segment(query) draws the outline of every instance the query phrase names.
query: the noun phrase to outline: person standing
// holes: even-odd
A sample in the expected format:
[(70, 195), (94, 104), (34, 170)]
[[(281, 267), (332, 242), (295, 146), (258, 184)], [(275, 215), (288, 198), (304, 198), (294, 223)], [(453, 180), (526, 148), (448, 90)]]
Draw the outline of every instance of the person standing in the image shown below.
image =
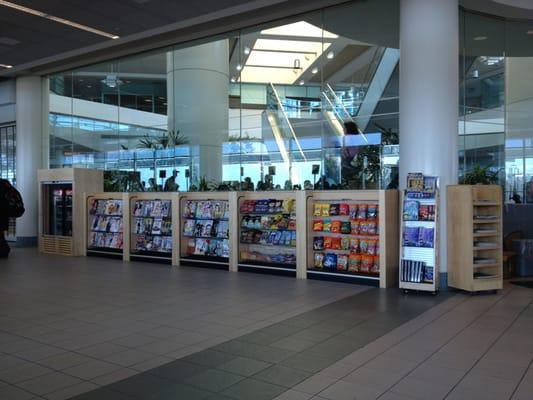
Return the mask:
[(23, 215), (25, 211), (21, 195), (10, 183), (10, 182), (4, 179), (0, 179), (0, 258), (7, 258), (10, 252), (10, 248), (5, 237), (5, 233), (9, 227), (9, 218), (17, 218)]

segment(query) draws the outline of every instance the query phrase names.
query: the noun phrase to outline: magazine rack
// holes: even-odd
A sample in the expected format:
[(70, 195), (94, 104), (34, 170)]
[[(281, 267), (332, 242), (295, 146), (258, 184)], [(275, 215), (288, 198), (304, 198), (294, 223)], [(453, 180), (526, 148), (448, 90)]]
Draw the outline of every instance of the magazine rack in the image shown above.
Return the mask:
[(407, 189), (401, 193), (400, 238), (399, 286), (406, 293), (411, 290), (416, 291), (428, 291), (434, 294), (438, 291), (439, 285), (439, 195), (438, 177), (426, 176), (419, 174), (409, 174)]
[(123, 259), (124, 249), (127, 249), (128, 240), (127, 235), (129, 225), (128, 210), (128, 195), (124, 193), (109, 193), (93, 194), (86, 197), (86, 226), (84, 230), (85, 255), (96, 256), (102, 256)]

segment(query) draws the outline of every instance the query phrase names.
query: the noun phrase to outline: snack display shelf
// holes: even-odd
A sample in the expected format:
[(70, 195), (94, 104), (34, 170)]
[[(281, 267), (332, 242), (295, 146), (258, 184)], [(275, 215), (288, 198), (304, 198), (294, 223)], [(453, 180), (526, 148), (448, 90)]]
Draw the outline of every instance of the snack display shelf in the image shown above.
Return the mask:
[(180, 235), (179, 264), (185, 266), (197, 266), (228, 270), (230, 265), (231, 248), (230, 235), (230, 228), (232, 215), (228, 192), (208, 193), (187, 193), (180, 196)]
[[(368, 191), (332, 191), (314, 192), (307, 205), (308, 225), (308, 255), (306, 272), (309, 279), (331, 280), (384, 287), (391, 285), (393, 280), (397, 279), (397, 259), (394, 254), (397, 243), (394, 236), (397, 232), (398, 226), (396, 221), (398, 200), (396, 191)], [(393, 245), (388, 247), (384, 244)]]
[(130, 250), (129, 257), (133, 260), (151, 261), (168, 264), (172, 263), (174, 243), (173, 198), (173, 194), (169, 193), (147, 193), (143, 194), (137, 194), (130, 196), (130, 218), (131, 222), (130, 239)]
[(105, 193), (105, 194), (90, 196), (86, 199), (87, 203), (86, 256), (97, 256), (115, 258), (122, 258), (124, 250), (124, 216), (127, 209), (122, 193)]

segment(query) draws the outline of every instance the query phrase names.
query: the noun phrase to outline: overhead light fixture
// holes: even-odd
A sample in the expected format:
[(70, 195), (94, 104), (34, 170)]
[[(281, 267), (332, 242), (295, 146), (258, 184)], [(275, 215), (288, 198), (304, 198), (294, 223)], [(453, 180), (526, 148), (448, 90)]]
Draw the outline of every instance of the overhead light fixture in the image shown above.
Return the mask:
[(328, 52), (327, 57), (329, 59), (333, 59), (334, 57), (334, 53), (335, 52), (332, 51)]
[(244, 54), (248, 55), (249, 53), (250, 55), (251, 49), (247, 46), (245, 47), (244, 48)]
[(318, 68), (316, 67), (314, 67), (311, 72), (313, 73), (311, 74), (315, 74), (318, 73)]
[(0, 67), (3, 68), (9, 69), (13, 67), (12, 65), (4, 64), (0, 64)]
[(302, 86), (306, 83), (305, 82), (304, 80), (300, 80), (299, 85)]
[(53, 21), (76, 28), (82, 30), (89, 32), (112, 39), (118, 39), (120, 36), (109, 33), (81, 24), (62, 18), (39, 11), (34, 9), (10, 2), (4, 0), (0, 0), (0, 6), (4, 6), (23, 12), (40, 17)]
[(242, 65), (241, 64), (237, 64), (236, 68), (238, 71), (242, 70)]
[(479, 78), (479, 70), (474, 70), (472, 73), (472, 77), (475, 78)]
[(118, 75), (107, 75), (105, 79), (101, 80), (101, 82), (111, 88), (115, 88), (123, 83), (117, 76)]
[(230, 80), (233, 84), (234, 83), (236, 82), (236, 78), (232, 76)]
[(485, 36), (477, 36), (472, 39), (475, 41), (483, 41), (487, 39), (489, 37)]
[(533, 29), (531, 29), (526, 32), (528, 35), (533, 35)]

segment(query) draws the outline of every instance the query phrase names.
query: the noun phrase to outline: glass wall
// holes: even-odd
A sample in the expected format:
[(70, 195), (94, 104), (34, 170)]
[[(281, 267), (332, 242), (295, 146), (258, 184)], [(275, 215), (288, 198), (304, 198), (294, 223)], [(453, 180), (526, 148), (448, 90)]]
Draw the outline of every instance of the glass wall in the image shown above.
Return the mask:
[[(0, 127), (0, 178), (8, 180), (14, 185), (16, 185), (16, 125), (5, 125)], [(7, 234), (7, 240), (15, 240), (16, 234), (16, 219), (10, 219)]]
[(130, 172), (136, 181), (132, 190), (260, 190), (372, 188), (396, 187), (398, 171), (398, 66), (399, 62), (398, 35), (399, 0), (377, 0), (370, 2), (352, 2), (203, 40), (178, 45), (50, 76), (50, 168), (71, 166)]
[(468, 174), (476, 169), (494, 178), (495, 182), (504, 185), (506, 200), (533, 203), (533, 197), (533, 84), (530, 76), (533, 69), (533, 22), (511, 21), (471, 13), (462, 11), (461, 16), (461, 50), (460, 61), (461, 81), (460, 92), (461, 118), (459, 126), (460, 142), (459, 154), (461, 175)]

